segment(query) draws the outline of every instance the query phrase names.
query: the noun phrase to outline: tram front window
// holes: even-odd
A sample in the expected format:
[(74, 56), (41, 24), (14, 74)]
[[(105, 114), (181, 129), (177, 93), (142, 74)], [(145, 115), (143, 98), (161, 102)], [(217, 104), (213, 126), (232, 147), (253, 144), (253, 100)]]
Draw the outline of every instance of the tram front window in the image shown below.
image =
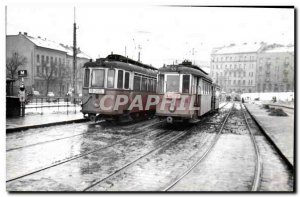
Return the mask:
[(182, 86), (182, 93), (189, 93), (190, 79), (190, 75), (183, 75)]
[(104, 70), (100, 69), (95, 69), (94, 71), (93, 69), (92, 75), (91, 86), (94, 87), (104, 87), (104, 74), (105, 76)]
[(179, 75), (169, 75), (167, 76), (166, 85), (166, 92), (179, 92), (179, 87), (180, 79)]
[(114, 88), (115, 70), (108, 70), (107, 79), (107, 88)]

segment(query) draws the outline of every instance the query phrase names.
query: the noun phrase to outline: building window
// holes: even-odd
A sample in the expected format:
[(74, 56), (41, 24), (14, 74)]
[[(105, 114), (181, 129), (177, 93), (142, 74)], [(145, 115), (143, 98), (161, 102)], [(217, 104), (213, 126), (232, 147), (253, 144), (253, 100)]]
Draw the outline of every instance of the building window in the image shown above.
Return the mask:
[(243, 80), (243, 85), (245, 85), (245, 80)]
[(36, 71), (38, 76), (40, 73), (40, 66), (38, 66), (36, 68), (37, 70)]
[(37, 63), (41, 62), (40, 61), (40, 57), (41, 56), (37, 55)]
[(49, 63), (49, 58), (50, 57), (46, 56), (46, 63)]
[(40, 56), (42, 57), (42, 64), (44, 64), (45, 60), (44, 59), (44, 55)]

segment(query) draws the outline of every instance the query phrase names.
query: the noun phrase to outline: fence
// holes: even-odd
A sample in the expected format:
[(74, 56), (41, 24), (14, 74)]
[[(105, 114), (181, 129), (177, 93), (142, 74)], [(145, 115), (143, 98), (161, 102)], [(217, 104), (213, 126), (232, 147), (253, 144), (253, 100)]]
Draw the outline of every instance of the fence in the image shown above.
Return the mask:
[(37, 114), (52, 113), (68, 113), (66, 114), (72, 113), (76, 113), (80, 112), (82, 100), (78, 97), (50, 97), (32, 97), (27, 103), (25, 107), (25, 114), (32, 114), (39, 113)]

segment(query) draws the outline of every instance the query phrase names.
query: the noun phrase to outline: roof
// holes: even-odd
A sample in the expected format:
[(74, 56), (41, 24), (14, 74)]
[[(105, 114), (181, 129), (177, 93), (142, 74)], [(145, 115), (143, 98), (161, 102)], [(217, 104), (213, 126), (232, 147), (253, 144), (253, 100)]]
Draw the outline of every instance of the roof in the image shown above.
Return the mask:
[(278, 47), (267, 49), (262, 52), (266, 53), (279, 53), (283, 52), (294, 53), (294, 46), (281, 46), (283, 47)]
[(202, 77), (211, 82), (212, 80), (208, 75), (207, 73), (197, 66), (196, 65), (192, 65), (191, 62), (184, 61), (183, 63), (176, 65), (169, 65), (159, 68), (159, 72), (174, 72), (184, 74), (191, 74)]
[[(99, 67), (114, 68), (123, 69), (125, 70), (132, 71), (151, 76), (156, 77), (157, 73), (157, 69), (149, 65), (141, 64), (143, 63), (135, 64), (133, 63), (136, 62), (136, 61), (126, 58), (128, 59), (113, 59), (116, 58), (125, 58), (125, 57), (118, 55), (114, 55), (112, 56), (110, 55), (105, 58), (102, 58), (98, 59), (94, 62), (88, 62), (84, 64), (84, 67), (88, 68), (91, 67)], [(129, 60), (134, 61), (134, 62), (130, 62)]]
[(224, 54), (241, 53), (255, 53), (259, 51), (262, 48), (263, 44), (261, 43), (255, 43), (251, 44), (243, 43), (245, 44), (238, 45), (232, 44), (228, 46), (226, 46), (213, 50), (213, 54)]
[(45, 39), (39, 38), (41, 37), (36, 38), (31, 36), (26, 35), (22, 35), (25, 37), (35, 44), (37, 46), (45, 48), (52, 49), (64, 52), (68, 52), (67, 51), (65, 48), (58, 44), (53, 41), (52, 41)]
[[(21, 35), (28, 39), (29, 40), (37, 46), (40, 47), (56, 50), (61, 51), (67, 53), (67, 55), (72, 56), (73, 56), (73, 48), (72, 46), (68, 46), (63, 44), (59, 44), (53, 41), (49, 40), (45, 38), (44, 39), (40, 37), (35, 37), (27, 35), (27, 33), (21, 34), (20, 32), (19, 35)], [(77, 57), (79, 58), (83, 58), (90, 59), (92, 58), (78, 48), (77, 53)]]
[[(87, 55), (87, 54), (80, 50), (80, 48), (78, 48), (77, 51), (77, 55), (75, 55), (79, 58), (82, 58), (91, 59), (91, 57)], [(73, 47), (71, 46), (69, 46), (61, 44), (59, 45), (62, 47), (67, 51), (67, 55), (72, 56), (73, 56)]]

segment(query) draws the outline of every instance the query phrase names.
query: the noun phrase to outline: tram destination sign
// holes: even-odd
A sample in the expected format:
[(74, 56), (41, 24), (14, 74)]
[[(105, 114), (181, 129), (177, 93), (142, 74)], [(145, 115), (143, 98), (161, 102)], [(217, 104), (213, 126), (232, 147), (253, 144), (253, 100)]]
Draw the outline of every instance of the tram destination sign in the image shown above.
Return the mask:
[(27, 77), (27, 70), (19, 70), (18, 73), (18, 77)]

